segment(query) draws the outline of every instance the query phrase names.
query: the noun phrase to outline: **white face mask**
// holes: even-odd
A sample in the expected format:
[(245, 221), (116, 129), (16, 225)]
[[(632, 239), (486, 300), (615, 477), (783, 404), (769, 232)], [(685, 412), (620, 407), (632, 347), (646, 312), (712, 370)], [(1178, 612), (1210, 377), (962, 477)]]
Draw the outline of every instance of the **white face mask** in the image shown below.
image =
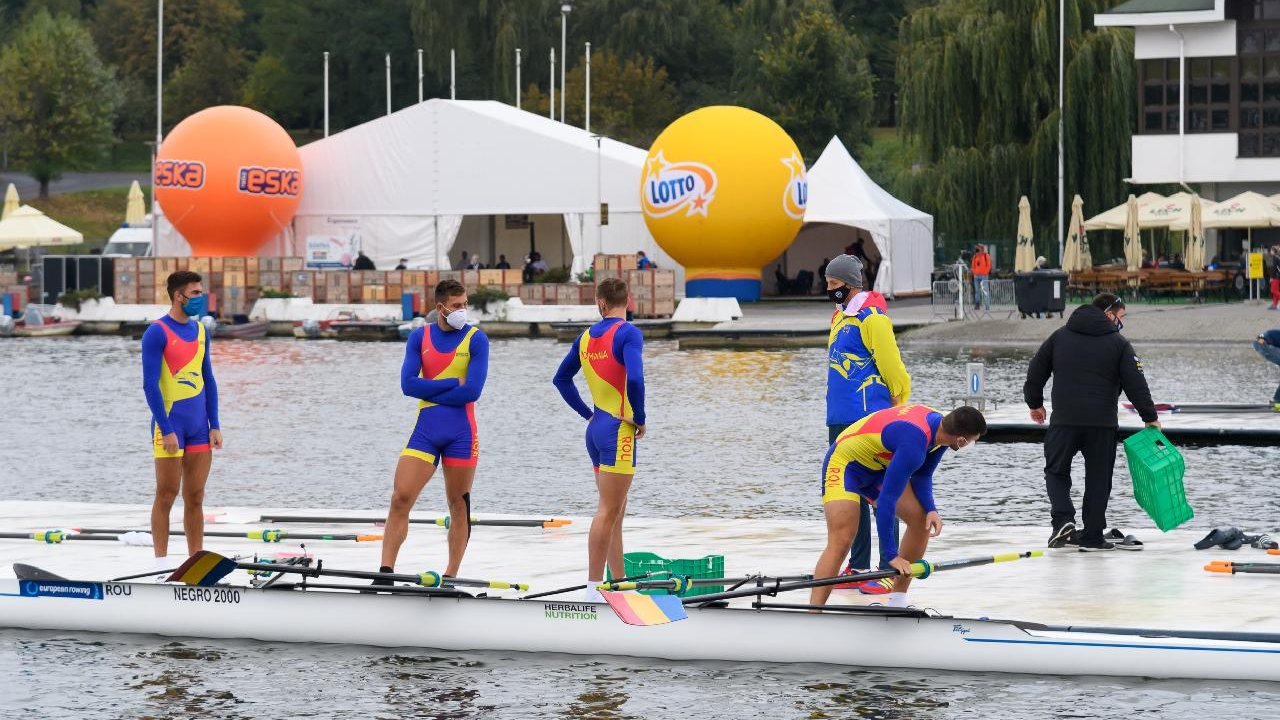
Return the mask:
[(462, 329), (468, 322), (467, 312), (466, 308), (461, 308), (448, 314), (445, 319), (447, 324), (456, 329)]

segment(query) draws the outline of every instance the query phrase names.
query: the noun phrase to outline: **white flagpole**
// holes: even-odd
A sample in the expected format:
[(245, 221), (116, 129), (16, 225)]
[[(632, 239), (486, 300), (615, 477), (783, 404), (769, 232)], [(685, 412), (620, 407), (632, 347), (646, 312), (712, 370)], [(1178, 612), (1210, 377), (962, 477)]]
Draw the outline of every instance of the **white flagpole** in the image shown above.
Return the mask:
[(550, 84), (549, 107), (549, 118), (555, 120), (555, 51), (553, 47), (550, 51)]
[(456, 53), (454, 49), (450, 49), (450, 100), (456, 100)]
[(420, 103), (424, 101), (423, 86), (424, 75), (423, 68), (423, 49), (417, 49), (418, 73), (418, 102)]
[(386, 112), (388, 116), (392, 113), (391, 94), (391, 65), (389, 52), (385, 56), (385, 72), (386, 94)]
[(519, 109), (521, 105), (521, 49), (516, 47), (515, 56), (516, 60), (515, 67), (515, 106)]
[(587, 42), (585, 46), (585, 116), (584, 129), (590, 133), (590, 107), (591, 85), (590, 81), (591, 77), (590, 73), (591, 65), (591, 43)]
[(323, 79), (323, 133), (325, 138), (329, 136), (330, 121), (329, 84), (329, 51), (323, 53), (324, 64)]

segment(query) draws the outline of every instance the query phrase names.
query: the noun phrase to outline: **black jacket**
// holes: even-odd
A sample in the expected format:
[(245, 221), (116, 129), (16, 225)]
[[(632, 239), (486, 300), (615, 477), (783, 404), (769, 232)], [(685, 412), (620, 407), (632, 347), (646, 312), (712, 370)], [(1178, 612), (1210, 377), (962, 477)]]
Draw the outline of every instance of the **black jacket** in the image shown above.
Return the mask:
[(1119, 332), (1103, 311), (1091, 305), (1084, 305), (1074, 311), (1065, 326), (1057, 330), (1043, 343), (1030, 363), (1024, 388), (1024, 398), (1029, 408), (1036, 409), (1044, 406), (1043, 390), (1047, 381), (1053, 376), (1051, 425), (1099, 427), (1117, 427), (1117, 401), (1122, 388), (1145, 422), (1154, 422), (1157, 416), (1141, 363), (1132, 346)]

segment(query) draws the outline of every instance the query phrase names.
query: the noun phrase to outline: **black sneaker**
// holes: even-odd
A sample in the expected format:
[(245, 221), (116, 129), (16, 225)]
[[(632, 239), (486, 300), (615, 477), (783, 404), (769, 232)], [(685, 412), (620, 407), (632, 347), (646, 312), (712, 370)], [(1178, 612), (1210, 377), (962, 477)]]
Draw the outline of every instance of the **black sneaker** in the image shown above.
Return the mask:
[(1071, 522), (1067, 522), (1053, 531), (1046, 545), (1050, 548), (1061, 548), (1067, 545), (1070, 541), (1075, 533), (1075, 525)]
[(1079, 542), (1079, 552), (1092, 552), (1109, 551), (1115, 549), (1115, 545), (1109, 541), (1101, 540), (1103, 541), (1085, 542)]

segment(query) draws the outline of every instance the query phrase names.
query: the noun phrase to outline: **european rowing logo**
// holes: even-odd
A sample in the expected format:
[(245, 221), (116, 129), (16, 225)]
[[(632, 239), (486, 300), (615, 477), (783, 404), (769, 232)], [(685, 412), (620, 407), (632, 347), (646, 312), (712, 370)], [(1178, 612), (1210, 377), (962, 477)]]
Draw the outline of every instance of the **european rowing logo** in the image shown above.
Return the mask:
[(797, 219), (803, 219), (807, 202), (807, 180), (803, 160), (794, 152), (790, 157), (780, 159), (790, 172), (790, 178), (786, 186), (783, 197), (783, 209), (788, 216)]
[(661, 150), (657, 155), (649, 160), (642, 189), (642, 206), (644, 213), (650, 217), (662, 217), (674, 214), (684, 208), (686, 216), (700, 215), (707, 216), (709, 206), (713, 199), (717, 184), (716, 173), (706, 164), (688, 161), (674, 163), (666, 160)]
[(206, 173), (204, 163), (197, 161), (175, 160), (159, 160), (156, 164), (154, 178), (155, 186), (163, 188), (198, 189), (204, 186)]
[(269, 168), (250, 166), (240, 168), (239, 175), (238, 189), (242, 192), (253, 195), (284, 196), (296, 197), (300, 194), (301, 184), (301, 171), (293, 169)]

